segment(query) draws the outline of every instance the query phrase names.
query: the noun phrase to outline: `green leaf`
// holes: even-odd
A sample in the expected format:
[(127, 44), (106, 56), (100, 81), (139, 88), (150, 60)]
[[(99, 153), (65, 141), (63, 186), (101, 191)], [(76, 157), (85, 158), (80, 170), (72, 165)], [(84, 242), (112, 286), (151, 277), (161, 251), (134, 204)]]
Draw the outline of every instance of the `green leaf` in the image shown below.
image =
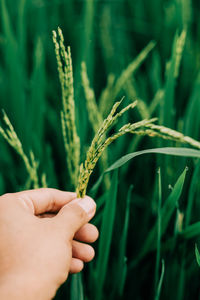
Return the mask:
[[(177, 205), (177, 203), (181, 195), (187, 169), (186, 167), (185, 169), (178, 179), (172, 191), (167, 199), (164, 204), (161, 210), (162, 227), (161, 228), (161, 236), (165, 233), (171, 217)], [(158, 219), (150, 231), (145, 242), (141, 251), (136, 260), (132, 261), (132, 262), (129, 267), (130, 268), (134, 267), (148, 252), (156, 248), (156, 240), (158, 229)]]
[(198, 161), (198, 162), (193, 173), (190, 186), (189, 189), (187, 204), (187, 207), (185, 211), (185, 226), (188, 226), (190, 222), (192, 215), (192, 210), (194, 202), (194, 199), (199, 182), (200, 165), (200, 161)]
[(195, 245), (195, 254), (197, 263), (200, 268), (200, 254), (196, 243)]
[(118, 181), (118, 173), (116, 170), (113, 175), (113, 176), (109, 193), (106, 202), (103, 214), (103, 218), (101, 228), (101, 233), (99, 242), (99, 246), (97, 262), (96, 270), (95, 274), (97, 294), (97, 299), (103, 299), (103, 289), (104, 283), (106, 280), (108, 262), (111, 246), (112, 236), (114, 225), (115, 216), (116, 210), (117, 195)]
[(156, 259), (155, 276), (155, 286), (157, 287), (159, 276), (160, 254), (161, 252), (161, 245), (162, 223), (161, 225), (162, 219), (162, 213), (161, 209), (162, 203), (162, 193), (161, 176), (161, 172), (159, 167), (158, 174), (158, 200), (157, 217), (157, 246)]
[(119, 168), (125, 164), (132, 159), (136, 157), (141, 155), (154, 153), (155, 154), (161, 154), (186, 157), (200, 158), (200, 151), (190, 148), (168, 147), (164, 147), (162, 148), (156, 148), (139, 151), (127, 154), (128, 155), (123, 156), (115, 162), (107, 169), (105, 171), (99, 178), (92, 188), (90, 192), (92, 195), (97, 193), (97, 191), (102, 181), (104, 174)]
[(190, 225), (185, 228), (185, 230), (183, 230), (180, 234), (180, 236), (184, 237), (185, 239), (189, 239), (194, 238), (198, 236), (200, 236), (200, 222), (196, 222), (196, 223)]
[(126, 203), (126, 210), (124, 222), (124, 226), (122, 232), (122, 233), (119, 244), (119, 256), (116, 268), (116, 281), (119, 295), (122, 296), (123, 294), (127, 272), (126, 252), (126, 248), (128, 232), (129, 219), (130, 215), (130, 208), (131, 196), (133, 188), (133, 185), (131, 185), (128, 191), (128, 193)]
[(72, 276), (71, 285), (71, 293), (70, 300), (84, 300), (84, 295), (82, 279), (81, 273), (77, 274), (75, 274)]
[(200, 158), (200, 151), (191, 148), (187, 148), (163, 147), (164, 148), (159, 148), (149, 149), (131, 153), (126, 155), (122, 157), (110, 166), (105, 172), (109, 172), (118, 168), (122, 166), (130, 160), (135, 157), (145, 154), (155, 153), (160, 154), (171, 155), (175, 156), (192, 157)]
[(96, 194), (99, 187), (102, 181), (104, 174), (112, 171), (117, 169), (121, 167), (133, 158), (144, 154), (148, 154), (152, 153), (157, 154), (161, 154), (178, 156), (189, 157), (200, 158), (200, 151), (190, 148), (186, 148), (164, 147), (162, 148), (156, 148), (139, 151), (127, 154), (123, 156), (115, 162), (107, 169), (105, 171), (99, 178), (90, 191), (90, 193), (92, 196)]
[(163, 282), (165, 270), (165, 263), (163, 259), (162, 261), (162, 267), (160, 279), (158, 285), (156, 296), (155, 295), (155, 300), (159, 300), (160, 299), (160, 295)]

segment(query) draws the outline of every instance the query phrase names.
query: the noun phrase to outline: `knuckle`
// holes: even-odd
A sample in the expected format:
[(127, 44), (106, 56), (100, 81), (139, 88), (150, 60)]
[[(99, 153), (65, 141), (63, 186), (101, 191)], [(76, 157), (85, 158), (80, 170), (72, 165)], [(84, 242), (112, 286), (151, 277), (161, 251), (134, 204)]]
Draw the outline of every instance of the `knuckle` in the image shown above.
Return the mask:
[(0, 197), (2, 199), (10, 198), (12, 195), (12, 193), (6, 193), (2, 195)]
[(13, 198), (11, 193), (5, 193), (7, 194), (2, 194), (4, 195), (0, 196), (0, 203), (1, 209), (3, 207), (4, 209), (7, 205), (8, 207), (8, 200), (12, 199)]

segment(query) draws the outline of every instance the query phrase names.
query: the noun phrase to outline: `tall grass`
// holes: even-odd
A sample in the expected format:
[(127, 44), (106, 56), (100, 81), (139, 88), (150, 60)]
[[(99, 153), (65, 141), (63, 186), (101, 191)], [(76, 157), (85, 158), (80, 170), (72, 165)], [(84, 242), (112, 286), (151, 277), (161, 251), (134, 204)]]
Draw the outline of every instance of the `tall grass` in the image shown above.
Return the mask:
[[(198, 41), (200, 22), (198, 17), (200, 8), (198, 1), (184, 0), (174, 0), (134, 1), (130, 0), (108, 1), (73, 0), (65, 1), (58, 0), (46, 1), (19, 0), (14, 5), (11, 0), (0, 0), (0, 104), (9, 118), (7, 125), (2, 122), (1, 131), (10, 143), (17, 146), (14, 150), (0, 138), (1, 155), (0, 160), (0, 193), (4, 193), (23, 189), (28, 187), (47, 186), (73, 190), (77, 186), (78, 164), (85, 161), (86, 153), (96, 132), (107, 117), (114, 103), (124, 97), (122, 110), (137, 98), (138, 103), (136, 107), (120, 117), (110, 132), (105, 135), (105, 141), (128, 123), (134, 124), (144, 119), (158, 118), (159, 125), (152, 124), (137, 130), (136, 134), (123, 135), (108, 147), (106, 155), (99, 162), (88, 184), (87, 193), (95, 197), (97, 204), (97, 214), (93, 221), (99, 227), (101, 234), (96, 246), (96, 258), (86, 268), (82, 275), (72, 276), (69, 283), (61, 288), (55, 299), (125, 299), (199, 299), (199, 245), (200, 225), (199, 204), (200, 190), (198, 182), (199, 174), (199, 150), (188, 150), (185, 142), (198, 148), (200, 138), (199, 97), (200, 90), (199, 79), (199, 55), (200, 47)], [(69, 77), (65, 83), (71, 89), (69, 94), (63, 94), (60, 85), (51, 34), (58, 26), (62, 28), (65, 39), (65, 46), (70, 45), (73, 65), (73, 84)], [(77, 151), (75, 166), (69, 162), (70, 155), (63, 140), (63, 136), (69, 139), (66, 123), (71, 122), (67, 117), (62, 98), (66, 101), (74, 99), (74, 135), (80, 138), (80, 157)], [(158, 152), (185, 156), (163, 156)], [(60, 110), (63, 111), (63, 123), (60, 122)], [(132, 153), (113, 164), (116, 160), (128, 153)], [(144, 137), (144, 132), (149, 135), (155, 138)], [(161, 142), (160, 135), (168, 140)], [(13, 135), (12, 124), (17, 135)], [(65, 72), (63, 56), (61, 60)], [(71, 52), (67, 51), (69, 61)], [(107, 176), (102, 173), (107, 170)], [(137, 152), (144, 149), (148, 151)]]

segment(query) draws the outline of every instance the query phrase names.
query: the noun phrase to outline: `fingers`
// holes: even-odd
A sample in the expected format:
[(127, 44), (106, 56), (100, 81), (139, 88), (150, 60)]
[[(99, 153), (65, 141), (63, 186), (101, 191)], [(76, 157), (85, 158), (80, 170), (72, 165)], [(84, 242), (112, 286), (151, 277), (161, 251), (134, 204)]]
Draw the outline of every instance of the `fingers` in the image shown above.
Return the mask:
[(90, 245), (79, 243), (81, 242), (73, 241), (72, 244), (72, 259), (70, 267), (70, 273), (76, 273), (81, 272), (84, 266), (84, 262), (88, 262), (92, 260), (94, 257), (95, 253), (93, 247), (90, 246)]
[(63, 207), (56, 216), (52, 219), (56, 226), (58, 226), (59, 230), (64, 230), (68, 237), (68, 238), (73, 239), (76, 232), (84, 225), (94, 216), (96, 209), (96, 205), (93, 199), (87, 196), (82, 199), (76, 199), (72, 201)]
[(75, 234), (74, 239), (80, 241), (87, 243), (92, 243), (96, 241), (99, 235), (98, 229), (92, 224), (88, 223), (81, 227)]
[(32, 212), (36, 215), (38, 215), (47, 212), (55, 212), (59, 211), (62, 207), (71, 201), (76, 198), (76, 193), (70, 192), (66, 192), (55, 189), (47, 188), (44, 188), (40, 189), (31, 190), (20, 192), (13, 194), (14, 195)]
[(72, 274), (76, 273), (81, 272), (84, 266), (83, 260), (82, 262), (81, 260), (76, 258), (72, 258), (69, 272)]
[(72, 244), (72, 257), (75, 258), (82, 260), (84, 262), (88, 262), (92, 260), (94, 258), (95, 252), (92, 246), (91, 246), (87, 244), (82, 243), (75, 241), (73, 241)]

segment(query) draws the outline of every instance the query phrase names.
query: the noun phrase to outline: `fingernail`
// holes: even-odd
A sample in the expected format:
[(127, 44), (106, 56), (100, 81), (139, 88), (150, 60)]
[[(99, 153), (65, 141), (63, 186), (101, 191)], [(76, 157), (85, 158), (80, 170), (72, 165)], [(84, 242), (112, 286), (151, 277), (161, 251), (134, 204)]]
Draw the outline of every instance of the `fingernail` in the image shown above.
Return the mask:
[(87, 196), (83, 197), (85, 198), (77, 199), (77, 204), (87, 213), (89, 217), (92, 217), (95, 213), (96, 208), (96, 204), (94, 200), (91, 198)]

